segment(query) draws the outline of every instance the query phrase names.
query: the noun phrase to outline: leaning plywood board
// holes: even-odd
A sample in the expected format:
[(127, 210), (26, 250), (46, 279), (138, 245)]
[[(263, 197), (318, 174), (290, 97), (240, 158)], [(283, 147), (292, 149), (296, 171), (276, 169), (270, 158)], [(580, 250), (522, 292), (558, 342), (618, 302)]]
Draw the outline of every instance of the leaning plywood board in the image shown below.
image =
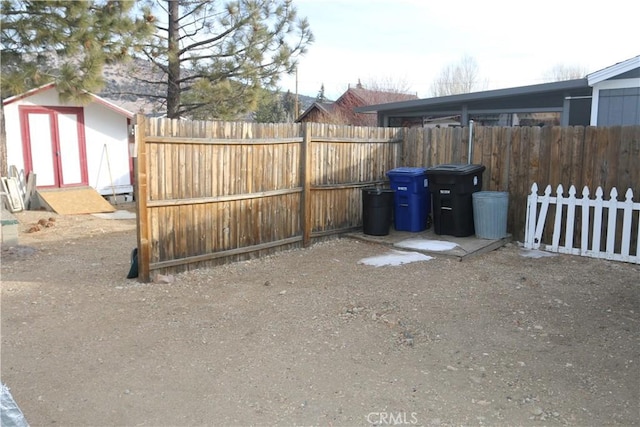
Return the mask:
[(54, 211), (59, 214), (83, 214), (107, 212), (112, 212), (116, 209), (100, 195), (97, 191), (92, 188), (86, 187), (80, 188), (44, 191), (46, 190), (38, 190), (39, 197)]
[(16, 212), (24, 210), (24, 206), (22, 198), (18, 186), (18, 182), (17, 178), (12, 177), (8, 178), (6, 177), (2, 177), (2, 181), (3, 191), (7, 196), (9, 203), (9, 207), (11, 212)]
[(32, 171), (28, 176), (25, 192), (23, 200), (25, 208), (29, 209), (36, 190), (36, 174)]

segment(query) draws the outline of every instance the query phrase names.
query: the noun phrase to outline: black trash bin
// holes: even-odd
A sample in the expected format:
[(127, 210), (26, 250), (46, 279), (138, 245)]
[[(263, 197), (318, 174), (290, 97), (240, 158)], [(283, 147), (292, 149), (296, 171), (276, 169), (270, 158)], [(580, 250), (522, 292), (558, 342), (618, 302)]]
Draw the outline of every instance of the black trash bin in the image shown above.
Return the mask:
[(368, 235), (383, 236), (389, 234), (392, 215), (394, 195), (394, 190), (371, 187), (362, 189), (363, 209), (363, 232)]
[(442, 164), (427, 169), (427, 175), (432, 196), (432, 208), (434, 227), (434, 233), (441, 235), (451, 235), (457, 237), (467, 237), (475, 234), (474, 225), (472, 194), (482, 190), (482, 174), (485, 169), (484, 165), (460, 164)]

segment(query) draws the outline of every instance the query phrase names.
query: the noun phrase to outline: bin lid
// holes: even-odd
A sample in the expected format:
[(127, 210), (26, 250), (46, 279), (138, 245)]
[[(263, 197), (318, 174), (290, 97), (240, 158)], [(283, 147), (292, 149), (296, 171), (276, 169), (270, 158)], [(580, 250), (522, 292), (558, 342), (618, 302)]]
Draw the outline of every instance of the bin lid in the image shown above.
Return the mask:
[(485, 165), (467, 164), (442, 164), (431, 167), (426, 170), (427, 175), (468, 175), (485, 171)]
[(416, 167), (399, 167), (388, 171), (387, 174), (389, 176), (395, 175), (400, 176), (413, 176), (424, 175), (427, 170), (426, 168)]

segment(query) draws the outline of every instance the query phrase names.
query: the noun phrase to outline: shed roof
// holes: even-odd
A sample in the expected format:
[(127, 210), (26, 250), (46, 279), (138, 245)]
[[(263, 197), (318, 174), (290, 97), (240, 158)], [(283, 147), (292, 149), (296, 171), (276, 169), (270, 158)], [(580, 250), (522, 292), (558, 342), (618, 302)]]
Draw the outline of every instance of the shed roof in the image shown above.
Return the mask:
[[(30, 90), (18, 95), (7, 98), (3, 101), (3, 105), (8, 105), (12, 103), (32, 96), (38, 93), (53, 89), (55, 88), (56, 84), (52, 82)], [(90, 92), (85, 92), (90, 95), (93, 101), (104, 106), (109, 109), (128, 118), (133, 118), (134, 114), (131, 112), (113, 103)]]

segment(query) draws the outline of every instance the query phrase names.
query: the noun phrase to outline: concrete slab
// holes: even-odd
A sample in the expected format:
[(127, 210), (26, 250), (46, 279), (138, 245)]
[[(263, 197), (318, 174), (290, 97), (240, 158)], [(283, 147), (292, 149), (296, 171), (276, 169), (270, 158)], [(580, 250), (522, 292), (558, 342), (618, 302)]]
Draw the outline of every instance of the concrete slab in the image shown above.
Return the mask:
[(493, 240), (477, 238), (476, 236), (463, 237), (459, 237), (444, 235), (438, 235), (431, 229), (420, 232), (397, 231), (392, 226), (390, 232), (387, 236), (374, 236), (365, 234), (361, 231), (352, 232), (347, 234), (348, 237), (394, 247), (400, 250), (409, 250), (421, 252), (433, 256), (446, 256), (455, 258), (459, 260), (463, 260), (469, 257), (492, 251), (501, 247), (511, 241), (512, 236), (510, 235), (502, 239)]
[(91, 215), (103, 219), (115, 219), (113, 220), (122, 219), (136, 219), (136, 213), (125, 210), (117, 210), (110, 213), (95, 213)]
[(19, 244), (19, 236), (18, 229), (19, 223), (17, 219), (7, 210), (2, 206), (0, 210), (1, 225), (0, 232), (0, 241), (3, 246), (15, 246)]

